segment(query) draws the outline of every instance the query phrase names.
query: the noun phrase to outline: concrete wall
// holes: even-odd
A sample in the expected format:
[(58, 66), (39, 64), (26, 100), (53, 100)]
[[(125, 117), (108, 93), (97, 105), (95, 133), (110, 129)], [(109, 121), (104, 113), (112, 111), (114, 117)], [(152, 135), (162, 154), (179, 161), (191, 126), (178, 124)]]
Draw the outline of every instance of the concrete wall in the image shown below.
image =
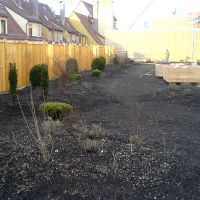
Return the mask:
[(99, 1), (98, 18), (98, 31), (101, 35), (105, 36), (107, 30), (108, 31), (112, 30), (114, 29), (114, 25), (113, 10), (113, 1), (111, 0), (101, 0)]
[(194, 61), (200, 60), (200, 28), (194, 28), (191, 19), (169, 19), (167, 20), (156, 20), (153, 24), (153, 29), (144, 31), (140, 30), (136, 31), (129, 31), (125, 32), (121, 31), (111, 31), (107, 32), (106, 37), (106, 44), (115, 44), (119, 51), (128, 51), (128, 58), (139, 59), (148, 59), (160, 61), (165, 60), (166, 54), (166, 50), (168, 49), (170, 54), (169, 61), (178, 61), (182, 60), (187, 61), (192, 61), (192, 57)]

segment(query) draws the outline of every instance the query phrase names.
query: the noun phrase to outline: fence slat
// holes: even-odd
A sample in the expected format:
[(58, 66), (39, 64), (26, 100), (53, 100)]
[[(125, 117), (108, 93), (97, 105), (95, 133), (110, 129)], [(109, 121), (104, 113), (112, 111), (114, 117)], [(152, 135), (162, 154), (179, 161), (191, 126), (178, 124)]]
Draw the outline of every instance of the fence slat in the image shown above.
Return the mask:
[(79, 45), (69, 44), (49, 44), (45, 42), (40, 42), (18, 41), (17, 42), (4, 40), (0, 42), (0, 92), (7, 91), (9, 90), (8, 74), (9, 68), (9, 63), (15, 62), (17, 66), (18, 76), (18, 87), (28, 86), (29, 82), (29, 74), (30, 70), (34, 65), (43, 63), (48, 64), (49, 68), (49, 78), (56, 78), (53, 71), (53, 67), (56, 60), (65, 61), (70, 58), (76, 58), (79, 64), (80, 70), (90, 69), (92, 61), (95, 57), (101, 56), (105, 57), (108, 64), (110, 63), (112, 57), (113, 57), (112, 53), (114, 52), (113, 47), (107, 46), (90, 45), (90, 46)]

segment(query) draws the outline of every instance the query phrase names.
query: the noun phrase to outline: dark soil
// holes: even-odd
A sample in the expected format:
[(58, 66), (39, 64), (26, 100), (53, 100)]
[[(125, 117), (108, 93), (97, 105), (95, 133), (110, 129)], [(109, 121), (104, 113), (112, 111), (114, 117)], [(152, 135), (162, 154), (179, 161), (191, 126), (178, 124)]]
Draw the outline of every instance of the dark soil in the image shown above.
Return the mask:
[[(82, 199), (119, 199), (144, 200), (148, 199), (185, 200), (196, 200), (200, 198), (200, 88), (188, 85), (178, 86), (169, 86), (161, 79), (156, 78), (154, 74), (150, 76), (139, 76), (155, 69), (153, 65), (121, 65), (116, 66), (108, 66), (100, 78), (92, 77), (88, 72), (84, 72), (85, 76), (82, 80), (71, 84), (65, 88), (61, 88), (57, 81), (52, 81), (48, 101), (58, 101), (72, 104), (77, 115), (63, 119), (62, 124), (54, 139), (54, 145), (50, 162), (45, 164), (26, 126), (18, 105), (12, 105), (8, 94), (0, 95), (0, 199), (5, 200), (10, 199), (14, 200), (23, 199), (63, 199), (67, 200)], [(75, 126), (80, 121), (87, 126), (94, 124), (104, 128), (106, 135), (98, 140), (99, 145), (93, 153), (86, 151), (81, 144), (89, 136)], [(19, 93), (19, 98), (28, 121), (32, 122), (28, 103), (29, 87)], [(37, 109), (41, 101), (40, 90), (36, 89), (32, 91), (39, 122), (44, 119)], [(133, 142), (132, 149), (129, 140), (130, 136), (137, 136)]]

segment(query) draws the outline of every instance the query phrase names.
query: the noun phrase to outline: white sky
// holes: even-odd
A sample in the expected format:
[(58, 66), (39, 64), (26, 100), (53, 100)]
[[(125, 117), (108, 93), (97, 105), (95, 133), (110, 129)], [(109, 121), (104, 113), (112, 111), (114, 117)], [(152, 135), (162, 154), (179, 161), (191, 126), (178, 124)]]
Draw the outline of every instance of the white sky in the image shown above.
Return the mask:
[[(137, 26), (142, 25), (143, 27), (145, 21), (149, 21), (153, 18), (174, 16), (172, 14), (176, 7), (177, 15), (180, 16), (186, 16), (187, 13), (200, 11), (200, 0), (154, 0), (152, 4), (151, 5), (142, 16), (138, 21), (135, 26)], [(114, 0), (114, 9), (113, 11), (118, 20), (118, 29), (128, 29), (130, 26), (140, 14), (143, 10), (152, 0)], [(59, 11), (59, 4), (60, 0), (39, 0), (39, 2), (45, 3), (49, 5), (54, 10), (58, 13)], [(67, 16), (73, 8), (75, 8), (79, 1), (80, 0), (63, 0), (66, 4), (66, 6)], [(86, 0), (84, 1), (92, 3), (94, 1), (92, 0)]]

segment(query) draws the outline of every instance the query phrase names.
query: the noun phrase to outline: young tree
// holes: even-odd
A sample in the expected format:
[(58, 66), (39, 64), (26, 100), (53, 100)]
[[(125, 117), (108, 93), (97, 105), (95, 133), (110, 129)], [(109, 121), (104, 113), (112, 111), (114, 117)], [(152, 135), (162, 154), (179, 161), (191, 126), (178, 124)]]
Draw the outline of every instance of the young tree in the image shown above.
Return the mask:
[(18, 82), (17, 78), (17, 74), (16, 63), (9, 63), (9, 81), (10, 87), (9, 91), (12, 99), (12, 103), (14, 103), (16, 99), (17, 91), (17, 80)]

